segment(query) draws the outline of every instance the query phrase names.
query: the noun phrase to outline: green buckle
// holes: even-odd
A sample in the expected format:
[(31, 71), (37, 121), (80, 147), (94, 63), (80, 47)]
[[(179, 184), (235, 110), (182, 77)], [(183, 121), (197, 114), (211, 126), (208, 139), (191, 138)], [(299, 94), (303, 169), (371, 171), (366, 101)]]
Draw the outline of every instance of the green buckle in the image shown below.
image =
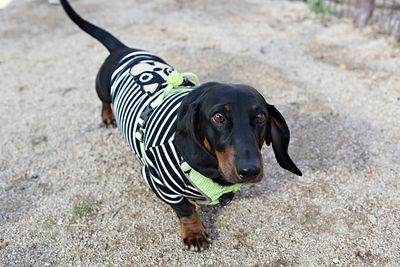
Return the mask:
[(138, 120), (138, 125), (143, 128), (145, 124), (145, 120), (144, 119), (140, 117), (141, 118), (138, 118), (137, 122)]
[(144, 134), (142, 130), (138, 130), (135, 134), (135, 137), (138, 141), (143, 142), (143, 136)]
[(185, 173), (189, 173), (191, 170), (192, 169), (187, 162), (186, 163), (185, 161), (181, 163), (180, 166), (183, 172)]

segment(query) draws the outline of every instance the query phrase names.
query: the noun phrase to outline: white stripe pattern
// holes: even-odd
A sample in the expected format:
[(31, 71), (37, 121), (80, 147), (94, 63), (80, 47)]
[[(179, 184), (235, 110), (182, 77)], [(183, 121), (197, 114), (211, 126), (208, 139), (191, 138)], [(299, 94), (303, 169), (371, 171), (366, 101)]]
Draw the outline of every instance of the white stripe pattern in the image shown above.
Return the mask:
[[(135, 137), (135, 133), (139, 130), (138, 119), (146, 108), (163, 92), (166, 85), (166, 78), (172, 68), (159, 58), (148, 52), (138, 51), (127, 54), (121, 61), (111, 78), (111, 92), (115, 117), (119, 128), (127, 144), (144, 165), (142, 173), (147, 184), (160, 199), (169, 204), (178, 204), (185, 198), (196, 200), (205, 200), (204, 196), (191, 183), (181, 169), (180, 164), (182, 159), (178, 154), (173, 143), (177, 114), (181, 102), (188, 92), (177, 93), (169, 96), (157, 107), (152, 110), (146, 122), (143, 140), (145, 157), (141, 156), (140, 143)], [(151, 93), (145, 89), (148, 84), (158, 84), (157, 90)], [(141, 74), (132, 75), (131, 68), (140, 64)], [(157, 77), (154, 81), (145, 81), (149, 77)], [(160, 66), (166, 66), (160, 72)], [(142, 73), (148, 75), (142, 77)]]

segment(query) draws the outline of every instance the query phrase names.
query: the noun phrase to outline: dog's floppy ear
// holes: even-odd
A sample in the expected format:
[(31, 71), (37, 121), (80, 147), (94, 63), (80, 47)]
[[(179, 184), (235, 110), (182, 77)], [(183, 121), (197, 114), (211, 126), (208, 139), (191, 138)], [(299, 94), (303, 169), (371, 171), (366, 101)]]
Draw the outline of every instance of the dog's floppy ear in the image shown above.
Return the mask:
[(279, 111), (272, 105), (266, 103), (267, 107), (268, 117), (268, 123), (265, 140), (266, 144), (268, 145), (272, 143), (273, 150), (277, 161), (281, 167), (292, 172), (297, 175), (302, 176), (301, 172), (293, 162), (288, 154), (288, 147), (290, 139), (290, 132), (285, 120)]
[(176, 149), (186, 162), (193, 168), (207, 177), (214, 179), (220, 178), (220, 174), (218, 171), (218, 162), (215, 156), (208, 151), (203, 144), (199, 132), (199, 111), (201, 102), (208, 89), (210, 89), (214, 83), (207, 83), (195, 89), (184, 98), (178, 113), (177, 123), (174, 141)]

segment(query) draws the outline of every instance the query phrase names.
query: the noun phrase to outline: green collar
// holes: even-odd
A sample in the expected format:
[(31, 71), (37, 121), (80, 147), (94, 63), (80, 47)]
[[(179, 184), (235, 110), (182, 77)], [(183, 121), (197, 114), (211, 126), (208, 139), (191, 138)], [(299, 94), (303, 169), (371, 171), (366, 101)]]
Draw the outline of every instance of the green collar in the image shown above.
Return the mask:
[(240, 188), (241, 184), (234, 184), (230, 186), (224, 186), (203, 175), (197, 171), (192, 168), (186, 161), (181, 164), (181, 168), (183, 172), (188, 173), (188, 178), (192, 183), (208, 200), (204, 202), (197, 201), (198, 204), (202, 204), (213, 205), (220, 203), (220, 197), (225, 194), (237, 192)]

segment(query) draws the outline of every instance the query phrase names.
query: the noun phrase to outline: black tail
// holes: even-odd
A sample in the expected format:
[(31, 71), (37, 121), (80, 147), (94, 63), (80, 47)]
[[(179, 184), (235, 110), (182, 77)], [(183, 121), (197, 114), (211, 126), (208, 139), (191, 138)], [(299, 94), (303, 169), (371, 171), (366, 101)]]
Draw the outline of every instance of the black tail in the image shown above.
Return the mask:
[(85, 20), (76, 13), (67, 0), (60, 0), (61, 3), (65, 11), (72, 21), (80, 28), (96, 39), (100, 42), (107, 48), (110, 53), (118, 49), (128, 48), (124, 44), (111, 34), (108, 32), (96, 26)]

